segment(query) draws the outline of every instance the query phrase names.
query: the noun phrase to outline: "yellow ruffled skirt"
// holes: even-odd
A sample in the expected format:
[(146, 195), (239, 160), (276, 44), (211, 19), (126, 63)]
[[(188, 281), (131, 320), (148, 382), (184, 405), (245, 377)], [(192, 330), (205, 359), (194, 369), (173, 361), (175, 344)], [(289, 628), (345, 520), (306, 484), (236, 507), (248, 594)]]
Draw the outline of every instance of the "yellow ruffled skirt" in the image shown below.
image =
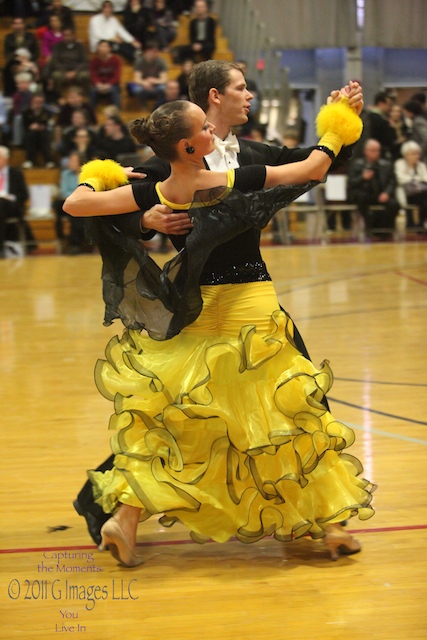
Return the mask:
[(144, 519), (154, 514), (163, 514), (162, 523), (167, 526), (179, 521), (188, 527), (193, 538), (200, 543), (209, 539), (223, 542), (234, 536), (243, 542), (254, 542), (268, 534), (285, 541), (308, 533), (314, 538), (324, 536), (324, 526), (357, 515), (364, 521), (375, 513), (370, 505), (374, 485), (359, 476), (363, 468), (356, 458), (343, 452), (355, 441), (353, 431), (333, 418), (320, 401), (332, 385), (332, 374), (326, 361), (318, 370), (294, 348), (292, 320), (279, 308), (272, 282), (201, 287), (205, 306), (199, 318), (174, 338), (160, 342), (133, 330), (111, 340), (106, 351), (106, 361), (98, 361), (95, 377), (100, 392), (114, 403), (112, 448), (115, 455), (114, 468), (106, 473), (89, 471), (97, 501), (109, 513), (122, 503), (142, 508)]

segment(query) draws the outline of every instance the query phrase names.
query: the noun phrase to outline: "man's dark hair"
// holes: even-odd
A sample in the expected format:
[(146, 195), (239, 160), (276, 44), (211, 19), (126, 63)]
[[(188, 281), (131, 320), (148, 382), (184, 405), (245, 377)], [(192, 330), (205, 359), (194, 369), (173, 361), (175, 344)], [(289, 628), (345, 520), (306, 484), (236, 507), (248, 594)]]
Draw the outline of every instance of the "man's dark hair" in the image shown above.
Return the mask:
[(404, 104), (403, 107), (404, 109), (413, 115), (416, 116), (422, 115), (423, 111), (423, 109), (421, 103), (415, 100), (410, 100)]
[(230, 83), (230, 70), (235, 69), (242, 72), (241, 67), (236, 63), (223, 60), (209, 60), (196, 64), (191, 71), (189, 77), (189, 94), (191, 101), (199, 106), (206, 112), (209, 106), (208, 98), (210, 89), (215, 88), (219, 93), (223, 94), (226, 88)]

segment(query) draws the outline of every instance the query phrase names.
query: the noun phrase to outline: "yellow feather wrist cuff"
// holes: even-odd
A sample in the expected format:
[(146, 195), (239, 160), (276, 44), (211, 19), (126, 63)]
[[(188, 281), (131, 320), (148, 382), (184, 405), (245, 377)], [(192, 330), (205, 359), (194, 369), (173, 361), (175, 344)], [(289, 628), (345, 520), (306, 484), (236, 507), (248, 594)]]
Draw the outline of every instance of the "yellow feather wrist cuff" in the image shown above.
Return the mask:
[(321, 108), (316, 119), (317, 134), (321, 139), (319, 144), (330, 148), (336, 153), (335, 149), (340, 150), (341, 146), (349, 145), (354, 143), (360, 138), (363, 128), (363, 124), (361, 119), (349, 105), (347, 98), (342, 97), (339, 102), (326, 105)]
[(122, 166), (113, 160), (92, 160), (82, 166), (79, 177), (79, 183), (83, 182), (92, 186), (97, 191), (103, 191), (110, 190), (129, 183), (128, 179)]

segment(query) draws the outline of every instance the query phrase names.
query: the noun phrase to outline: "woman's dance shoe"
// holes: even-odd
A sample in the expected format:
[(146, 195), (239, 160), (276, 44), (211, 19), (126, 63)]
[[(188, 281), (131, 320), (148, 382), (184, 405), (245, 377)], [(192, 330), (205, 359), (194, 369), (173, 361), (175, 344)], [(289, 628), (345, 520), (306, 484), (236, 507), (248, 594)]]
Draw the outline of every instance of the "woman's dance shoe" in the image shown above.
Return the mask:
[(108, 548), (115, 559), (125, 566), (128, 567), (134, 567), (143, 563), (143, 559), (135, 554), (133, 549), (129, 543), (118, 520), (116, 518), (112, 517), (105, 523), (101, 529), (102, 542), (99, 548), (101, 550)]
[(349, 534), (344, 531), (340, 525), (329, 525), (326, 529), (326, 535), (324, 538), (324, 543), (330, 553), (332, 560), (336, 561), (339, 557), (339, 555), (351, 555), (360, 552), (362, 548), (360, 543)]

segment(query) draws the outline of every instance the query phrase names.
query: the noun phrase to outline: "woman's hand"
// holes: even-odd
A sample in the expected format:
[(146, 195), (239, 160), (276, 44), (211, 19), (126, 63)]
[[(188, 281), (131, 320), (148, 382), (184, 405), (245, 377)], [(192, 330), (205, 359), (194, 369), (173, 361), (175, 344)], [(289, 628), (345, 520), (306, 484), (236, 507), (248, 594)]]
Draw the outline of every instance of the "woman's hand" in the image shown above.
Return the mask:
[(153, 230), (170, 235), (185, 235), (194, 227), (187, 212), (178, 213), (174, 213), (173, 210), (166, 205), (157, 204), (142, 214), (140, 225), (142, 231)]

